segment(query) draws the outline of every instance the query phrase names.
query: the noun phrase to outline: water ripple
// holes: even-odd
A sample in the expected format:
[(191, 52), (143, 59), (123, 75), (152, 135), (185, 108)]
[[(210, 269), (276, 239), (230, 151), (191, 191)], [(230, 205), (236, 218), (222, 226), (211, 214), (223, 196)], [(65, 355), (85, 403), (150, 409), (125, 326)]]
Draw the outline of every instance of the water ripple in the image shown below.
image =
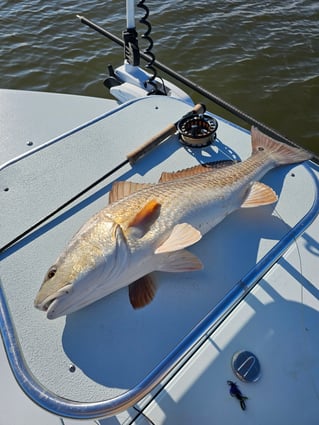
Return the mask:
[[(295, 140), (319, 152), (317, 145), (318, 133), (318, 100), (319, 3), (313, 0), (300, 0), (245, 1), (241, 0), (196, 2), (189, 0), (171, 0), (164, 2), (148, 0), (153, 28), (154, 50), (158, 59), (209, 90), (231, 102)], [(108, 62), (118, 66), (122, 60), (122, 49), (81, 24), (74, 15), (81, 13), (120, 37), (125, 25), (124, 2), (101, 2), (91, 0), (81, 3), (72, 0), (43, 2), (39, 0), (31, 0), (27, 2), (0, 0), (2, 14), (1, 49), (0, 61), (1, 71), (1, 87), (10, 88), (64, 92), (103, 97), (107, 95), (102, 83)], [(142, 33), (145, 28), (137, 23), (138, 33)], [(145, 42), (140, 38), (140, 46), (145, 48)], [(142, 12), (136, 11), (139, 18)]]

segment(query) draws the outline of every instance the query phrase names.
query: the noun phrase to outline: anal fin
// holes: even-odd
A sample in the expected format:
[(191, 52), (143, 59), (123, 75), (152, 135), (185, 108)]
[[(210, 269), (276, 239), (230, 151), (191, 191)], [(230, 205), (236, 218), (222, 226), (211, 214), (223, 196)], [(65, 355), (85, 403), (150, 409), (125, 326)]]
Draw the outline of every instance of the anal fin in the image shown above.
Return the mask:
[(136, 309), (144, 307), (152, 301), (155, 295), (156, 291), (156, 286), (154, 281), (152, 275), (149, 274), (142, 277), (129, 285), (129, 296), (130, 302), (133, 308)]
[(246, 208), (255, 207), (272, 204), (278, 200), (277, 196), (273, 189), (266, 185), (260, 182), (254, 182), (251, 187), (246, 198), (241, 207)]

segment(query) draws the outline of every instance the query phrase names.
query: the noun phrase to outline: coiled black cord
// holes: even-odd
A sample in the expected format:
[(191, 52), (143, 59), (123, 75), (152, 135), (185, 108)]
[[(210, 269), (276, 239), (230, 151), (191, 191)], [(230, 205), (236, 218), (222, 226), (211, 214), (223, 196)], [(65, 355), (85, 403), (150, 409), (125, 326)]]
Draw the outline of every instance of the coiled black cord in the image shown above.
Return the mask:
[(152, 74), (148, 80), (144, 82), (145, 88), (149, 83), (154, 89), (149, 93), (152, 94), (157, 93), (158, 89), (156, 84), (154, 80), (156, 79), (157, 75), (157, 70), (153, 65), (156, 59), (154, 54), (152, 51), (153, 45), (153, 41), (150, 35), (152, 30), (152, 26), (148, 20), (149, 14), (149, 8), (145, 4), (145, 0), (140, 0), (137, 5), (137, 7), (144, 10), (145, 14), (140, 18), (139, 22), (147, 27), (146, 31), (144, 33), (141, 37), (146, 40), (149, 44), (146, 49), (143, 50), (144, 54), (146, 54), (149, 58), (149, 60), (145, 67), (150, 70)]

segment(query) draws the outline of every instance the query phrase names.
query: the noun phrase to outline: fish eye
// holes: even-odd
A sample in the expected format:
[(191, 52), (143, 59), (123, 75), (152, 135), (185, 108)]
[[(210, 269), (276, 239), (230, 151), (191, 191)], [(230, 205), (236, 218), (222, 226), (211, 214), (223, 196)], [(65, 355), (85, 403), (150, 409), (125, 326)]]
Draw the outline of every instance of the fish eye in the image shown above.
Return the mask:
[(57, 269), (56, 266), (52, 266), (49, 270), (47, 274), (47, 278), (50, 279), (54, 277), (56, 273)]

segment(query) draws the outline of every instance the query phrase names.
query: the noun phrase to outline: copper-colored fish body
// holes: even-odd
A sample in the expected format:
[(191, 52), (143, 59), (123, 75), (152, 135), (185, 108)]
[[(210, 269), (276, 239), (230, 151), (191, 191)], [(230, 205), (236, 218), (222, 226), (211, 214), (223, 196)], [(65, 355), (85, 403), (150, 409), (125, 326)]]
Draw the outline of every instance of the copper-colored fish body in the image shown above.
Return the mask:
[(110, 192), (110, 204), (92, 217), (77, 233), (48, 272), (35, 300), (36, 307), (47, 312), (47, 317), (51, 319), (73, 312), (125, 286), (130, 285), (129, 297), (134, 308), (139, 308), (150, 302), (155, 294), (155, 286), (150, 274), (154, 271), (180, 272), (202, 269), (201, 261), (194, 255), (185, 249), (200, 240), (203, 235), (215, 226), (233, 211), (241, 207), (254, 207), (273, 203), (278, 199), (273, 189), (257, 181), (271, 169), (280, 165), (304, 161), (311, 157), (308, 153), (273, 140), (253, 128), (252, 133), (252, 156), (245, 161), (221, 168), (199, 166), (173, 173), (164, 173), (158, 184), (141, 184), (129, 182), (116, 182)]

